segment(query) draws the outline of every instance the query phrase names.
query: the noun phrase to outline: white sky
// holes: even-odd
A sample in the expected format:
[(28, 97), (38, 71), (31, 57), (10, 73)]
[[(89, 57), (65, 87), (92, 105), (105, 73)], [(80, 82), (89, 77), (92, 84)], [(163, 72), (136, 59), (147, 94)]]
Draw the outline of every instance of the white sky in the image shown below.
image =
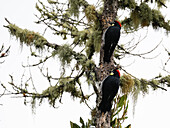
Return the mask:
[[(0, 98), (0, 106), (0, 128), (36, 128), (44, 128), (48, 127), (53, 128), (70, 128), (69, 122), (70, 120), (74, 122), (79, 122), (79, 118), (80, 116), (84, 119), (90, 118), (90, 112), (87, 107), (83, 104), (79, 105), (79, 100), (71, 101), (69, 95), (65, 94), (63, 98), (63, 104), (60, 104), (58, 109), (50, 108), (48, 103), (44, 103), (36, 109), (36, 114), (33, 116), (30, 104), (26, 107), (23, 103), (24, 99), (19, 99), (6, 97)], [(4, 60), (6, 60), (4, 64), (0, 66), (0, 82), (4, 82), (6, 83), (10, 80), (8, 74), (11, 74), (19, 78), (20, 78), (23, 73), (23, 69), (21, 69), (22, 62), (25, 62), (27, 59), (27, 52), (30, 50), (24, 46), (23, 50), (20, 49), (19, 42), (16, 41), (15, 38), (11, 38), (9, 34), (7, 29), (2, 26), (7, 24), (5, 20), (4, 21), (5, 16), (11, 22), (16, 24), (21, 27), (36, 31), (42, 33), (43, 31), (42, 27), (35, 24), (36, 18), (34, 15), (36, 12), (35, 6), (36, 0), (0, 0), (0, 47), (3, 43), (7, 47), (11, 45), (10, 55)], [(127, 124), (131, 123), (133, 128), (169, 128), (170, 126), (169, 118), (170, 112), (170, 102), (169, 104), (170, 91), (164, 92), (166, 91), (157, 90), (159, 91), (152, 92), (144, 97), (140, 96), (137, 104), (134, 118), (133, 119), (132, 108), (133, 104), (130, 101), (129, 108), (129, 113), (128, 117)], [(160, 68), (161, 66), (161, 61), (159, 60), (166, 61), (162, 58), (166, 55), (162, 53), (159, 58), (157, 58), (154, 60), (146, 60), (138, 59), (133, 66), (127, 67), (127, 70), (138, 77), (151, 78), (157, 75), (161, 72), (163, 73)], [(155, 41), (159, 42), (163, 38), (161, 37), (159, 38), (160, 33), (164, 32), (160, 30), (155, 32), (153, 31), (149, 31), (147, 42), (149, 42), (149, 46), (155, 45)], [(56, 41), (56, 37), (47, 34), (45, 35), (47, 39), (54, 42)], [(141, 44), (141, 48), (140, 51), (145, 51), (152, 47), (146, 47), (146, 44)], [(168, 44), (170, 38), (166, 37), (163, 37), (164, 44), (170, 48)], [(129, 58), (123, 60), (125, 64), (130, 64), (134, 60), (128, 61), (131, 59)], [(157, 55), (162, 48), (161, 48), (154, 52), (154, 55)], [(121, 37), (120, 43), (124, 41), (124, 37)], [(90, 104), (94, 104), (92, 100)]]

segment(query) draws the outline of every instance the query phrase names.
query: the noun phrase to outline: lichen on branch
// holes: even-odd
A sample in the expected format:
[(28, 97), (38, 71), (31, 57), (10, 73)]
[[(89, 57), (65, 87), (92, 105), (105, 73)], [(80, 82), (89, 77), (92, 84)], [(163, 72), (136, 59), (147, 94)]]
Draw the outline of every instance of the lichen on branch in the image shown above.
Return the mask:
[(8, 24), (10, 25), (6, 26), (8, 28), (11, 35), (16, 37), (16, 40), (17, 38), (20, 42), (21, 46), (24, 44), (28, 45), (29, 46), (35, 46), (36, 49), (42, 50), (46, 47), (45, 46), (48, 42), (45, 38), (38, 33), (36, 32), (25, 29), (22, 29), (14, 24)]

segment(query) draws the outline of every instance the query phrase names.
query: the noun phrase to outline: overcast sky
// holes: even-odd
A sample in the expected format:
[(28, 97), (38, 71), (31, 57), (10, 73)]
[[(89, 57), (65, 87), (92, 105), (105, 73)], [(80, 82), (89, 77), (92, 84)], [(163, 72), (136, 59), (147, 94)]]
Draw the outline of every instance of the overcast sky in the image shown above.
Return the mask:
[[(70, 100), (70, 96), (66, 94), (63, 98), (63, 104), (59, 104), (59, 108), (55, 109), (53, 107), (49, 107), (49, 103), (44, 103), (36, 109), (36, 114), (32, 114), (32, 109), (29, 103), (26, 107), (24, 104), (24, 99), (20, 99), (12, 97), (6, 97), (0, 98), (0, 107), (0, 128), (48, 128), (69, 128), (70, 126), (69, 121), (78, 122), (80, 116), (84, 119), (90, 118), (90, 112), (88, 108), (83, 104), (79, 105), (79, 100)], [(0, 46), (5, 43), (5, 47), (11, 46), (10, 56), (5, 59), (6, 60), (4, 64), (0, 65), (0, 82), (7, 83), (10, 79), (8, 74), (11, 74), (19, 78), (23, 73), (23, 69), (21, 69), (23, 61), (27, 61), (27, 54), (29, 49), (24, 46), (22, 50), (21, 49), (18, 41), (11, 37), (10, 36), (7, 29), (2, 26), (7, 24), (5, 20), (4, 21), (5, 16), (11, 22), (16, 24), (21, 27), (36, 31), (42, 33), (44, 29), (42, 27), (35, 24), (36, 19), (37, 18), (33, 15), (37, 13), (35, 7), (36, 0), (0, 0)], [(130, 101), (129, 107), (129, 112), (127, 124), (131, 123), (133, 128), (169, 128), (170, 126), (169, 118), (170, 112), (170, 104), (169, 100), (170, 94), (169, 88), (167, 92), (159, 90), (157, 91), (150, 91), (150, 94), (144, 97), (140, 96), (137, 104), (135, 114), (133, 119), (132, 109), (133, 103)], [(150, 60), (146, 60), (138, 59), (133, 66), (127, 68), (131, 73), (139, 77), (143, 77), (149, 79), (161, 72), (165, 74), (161, 69), (161, 59), (167, 56), (162, 53), (159, 58), (152, 61)], [(159, 38), (159, 34), (164, 35), (164, 32), (161, 30), (155, 32), (151, 30), (148, 35), (149, 35), (147, 42), (149, 42), (149, 45), (154, 45), (154, 41), (161, 42), (162, 37)], [(169, 43), (169, 38), (166, 36), (163, 37), (164, 45), (170, 49)], [(46, 38), (51, 41), (55, 42), (56, 37), (46, 34)], [(151, 47), (146, 47), (146, 43), (141, 45), (141, 50), (145, 51)], [(130, 64), (133, 60), (128, 62), (128, 58), (123, 60), (125, 65)], [(152, 54), (156, 55), (164, 48), (160, 48)], [(120, 42), (124, 42), (123, 37), (122, 36)], [(38, 80), (41, 78), (37, 78)]]

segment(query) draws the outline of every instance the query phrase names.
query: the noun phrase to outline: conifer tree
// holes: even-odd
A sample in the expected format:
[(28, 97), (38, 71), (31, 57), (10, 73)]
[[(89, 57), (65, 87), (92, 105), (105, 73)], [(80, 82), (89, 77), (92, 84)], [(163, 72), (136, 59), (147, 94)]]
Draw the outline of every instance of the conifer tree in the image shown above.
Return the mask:
[[(93, 124), (95, 124), (97, 128), (110, 128), (110, 124), (115, 127), (121, 126), (117, 118), (110, 120), (112, 116), (116, 114), (121, 110), (123, 105), (127, 107), (126, 95), (130, 93), (134, 96), (135, 102), (139, 93), (142, 92), (143, 94), (147, 93), (150, 85), (154, 89), (161, 89), (166, 90), (165, 88), (159, 85), (170, 85), (170, 76), (166, 76), (164, 77), (160, 75), (150, 80), (143, 79), (139, 79), (126, 72), (127, 71), (115, 62), (127, 55), (136, 56), (145, 58), (143, 55), (151, 52), (159, 46), (153, 47), (154, 49), (144, 54), (131, 54), (132, 51), (140, 42), (134, 45), (130, 48), (123, 45), (119, 45), (113, 55), (110, 63), (103, 63), (103, 34), (110, 24), (109, 23), (117, 19), (122, 23), (122, 33), (130, 34), (143, 28), (151, 26), (155, 29), (164, 28), (168, 34), (170, 30), (170, 26), (169, 21), (165, 19), (160, 10), (160, 8), (166, 8), (167, 0), (143, 0), (139, 1), (131, 0), (98, 0), (96, 4), (89, 4), (88, 0), (69, 0), (65, 1), (51, 0), (47, 0), (48, 3), (45, 4), (39, 0), (35, 7), (39, 13), (37, 16), (36, 24), (43, 24), (52, 31), (54, 35), (62, 37), (63, 40), (70, 40), (66, 43), (50, 42), (40, 34), (26, 29), (21, 28), (6, 19), (8, 25), (4, 26), (4, 27), (8, 28), (10, 34), (18, 39), (21, 45), (26, 45), (32, 49), (35, 48), (35, 52), (30, 51), (32, 56), (40, 59), (38, 63), (27, 66), (32, 67), (42, 65), (50, 59), (59, 58), (61, 66), (63, 67), (59, 77), (51, 76), (47, 69), (46, 73), (40, 68), (43, 76), (49, 81), (50, 85), (48, 88), (41, 93), (38, 93), (35, 88), (31, 93), (29, 90), (28, 80), (23, 87), (18, 86), (14, 83), (13, 76), (11, 76), (11, 82), (9, 82), (14, 89), (13, 94), (21, 94), (25, 97), (32, 97), (32, 105), (34, 106), (36, 100), (40, 100), (41, 103), (43, 99), (48, 99), (50, 105), (55, 106), (56, 100), (61, 101), (64, 92), (68, 92), (73, 97), (80, 98), (86, 105), (88, 100), (92, 95), (96, 95), (96, 108), (92, 109)], [(110, 112), (103, 116), (101, 114), (98, 110), (98, 106), (101, 100), (100, 85), (102, 81), (114, 67), (118, 67), (126, 73), (121, 78), (121, 83), (122, 97), (118, 98), (117, 104), (121, 109)], [(93, 88), (94, 92), (91, 94), (85, 95), (82, 87), (84, 83), (80, 83), (82, 78), (86, 78), (86, 82)], [(118, 11), (122, 11), (124, 10), (128, 10), (127, 15), (120, 20)], [(94, 55), (95, 53), (99, 54), (99, 62), (96, 62)], [(42, 52), (47, 52), (49, 56), (42, 57), (40, 56)], [(121, 119), (124, 120), (127, 110), (126, 108)], [(158, 5), (154, 9), (149, 6), (154, 4)], [(126, 101), (124, 105), (122, 100)], [(76, 50), (77, 48), (82, 50)]]

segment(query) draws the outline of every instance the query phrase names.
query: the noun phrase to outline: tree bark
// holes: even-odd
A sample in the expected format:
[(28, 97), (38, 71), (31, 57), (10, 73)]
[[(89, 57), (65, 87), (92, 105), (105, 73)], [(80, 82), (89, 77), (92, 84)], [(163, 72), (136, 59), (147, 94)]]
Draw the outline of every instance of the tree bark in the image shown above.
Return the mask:
[[(103, 30), (103, 34), (110, 25), (109, 23), (112, 23), (115, 19), (117, 15), (118, 5), (118, 0), (105, 0), (104, 3), (104, 10), (101, 18)], [(103, 48), (104, 44), (104, 40), (102, 38), (102, 42), (100, 52), (100, 62), (98, 70), (98, 74), (99, 82), (100, 80), (99, 86), (101, 86), (101, 82), (102, 82), (104, 78), (108, 76), (112, 68), (113, 70), (114, 66), (114, 62), (113, 55), (112, 55), (110, 63), (105, 63), (103, 62), (104, 52)], [(96, 128), (110, 128), (110, 122), (111, 112), (107, 112), (104, 114), (99, 111), (98, 108), (101, 101), (102, 96), (101, 91), (97, 97), (96, 102)]]

